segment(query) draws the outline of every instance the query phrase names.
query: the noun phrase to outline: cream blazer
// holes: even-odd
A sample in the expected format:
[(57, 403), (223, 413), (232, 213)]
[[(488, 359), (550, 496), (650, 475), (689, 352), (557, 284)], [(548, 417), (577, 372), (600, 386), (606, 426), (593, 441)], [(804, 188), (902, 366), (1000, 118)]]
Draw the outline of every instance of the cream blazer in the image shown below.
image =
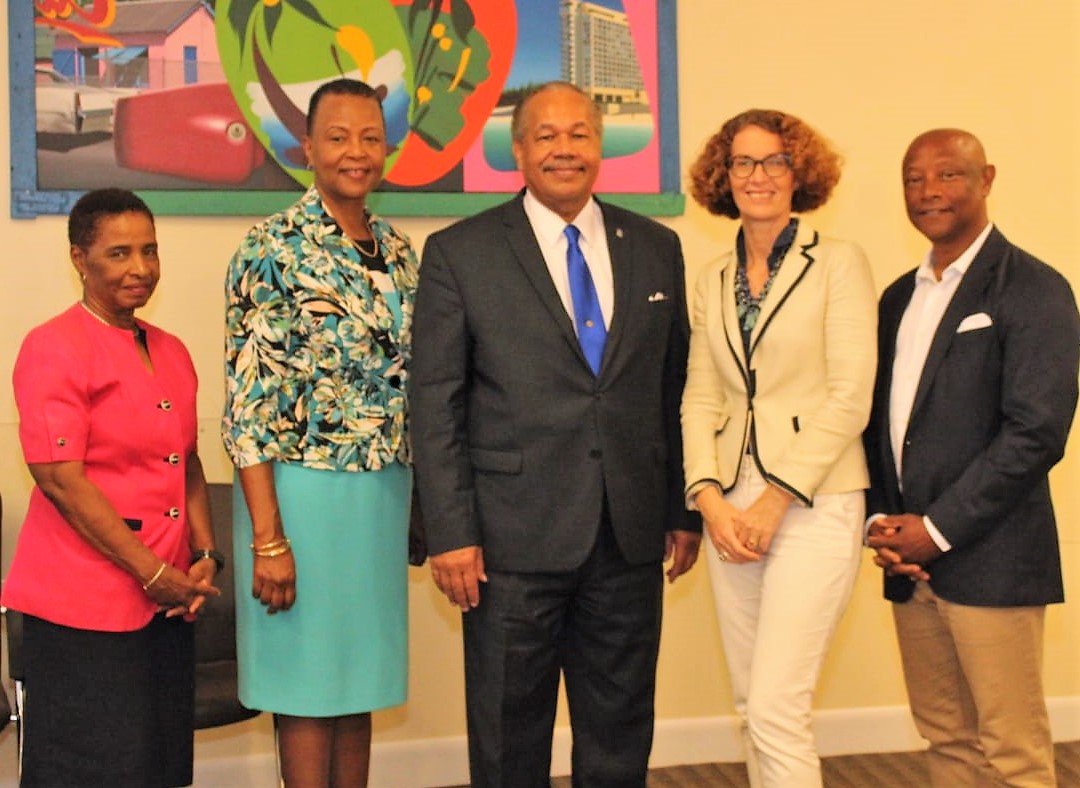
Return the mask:
[(737, 256), (734, 249), (708, 265), (698, 279), (692, 309), (688, 376), (681, 409), (688, 505), (693, 505), (688, 492), (702, 482), (717, 482), (726, 493), (736, 484), (741, 463), (753, 457), (765, 477), (810, 505), (815, 494), (854, 491), (869, 486), (861, 435), (869, 418), (876, 361), (876, 295), (866, 255), (856, 244), (823, 238), (802, 220), (796, 238), (778, 270), (752, 333), (749, 356), (744, 352), (735, 299)]

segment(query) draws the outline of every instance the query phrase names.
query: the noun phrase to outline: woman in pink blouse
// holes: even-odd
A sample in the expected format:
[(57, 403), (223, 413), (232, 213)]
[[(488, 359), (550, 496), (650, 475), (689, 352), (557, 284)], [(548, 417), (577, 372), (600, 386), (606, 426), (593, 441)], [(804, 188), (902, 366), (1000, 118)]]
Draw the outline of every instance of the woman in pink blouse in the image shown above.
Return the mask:
[(158, 283), (160, 270), (153, 215), (133, 192), (106, 188), (85, 194), (71, 209), (68, 226), (71, 260), (84, 283), (81, 301), (29, 333), (21, 347), (13, 375), (24, 457), (35, 482), (1, 603), (25, 614), (24, 647), (26, 697), (22, 785), (179, 786), (192, 782), (194, 664), (191, 622), (216, 589), (212, 581), (222, 559), (214, 546), (205, 478), (196, 450), (196, 375), (187, 351), (177, 338), (134, 318), (134, 311), (148, 301)]

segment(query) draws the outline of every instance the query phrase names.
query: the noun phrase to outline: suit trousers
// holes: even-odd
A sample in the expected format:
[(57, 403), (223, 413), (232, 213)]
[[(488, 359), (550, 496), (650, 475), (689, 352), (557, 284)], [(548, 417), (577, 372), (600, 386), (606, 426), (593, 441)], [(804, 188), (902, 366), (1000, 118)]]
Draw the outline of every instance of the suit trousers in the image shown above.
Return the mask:
[(1043, 606), (1000, 608), (959, 605), (937, 597), (927, 583), (919, 582), (910, 601), (892, 605), (906, 683), (916, 727), (929, 742), (929, 763), (932, 785), (939, 788), (1007, 786), (1049, 788), (1055, 786), (1053, 746), (1042, 687), (1043, 637), (1045, 610)]
[(631, 566), (622, 558), (609, 524), (604, 522), (589, 558), (576, 571), (555, 573), (516, 573), (487, 570), (488, 582), (482, 586), (480, 606), (463, 615), (470, 770), (473, 788), (545, 788), (549, 787), (551, 744), (561, 670), (565, 682), (573, 735), (572, 782), (576, 788), (644, 788), (653, 732), (655, 676), (661, 622), (662, 568), (660, 561)]
[[(812, 508), (793, 503), (779, 526), (768, 552), (757, 562), (734, 564), (720, 561), (712, 544), (706, 550), (716, 610), (737, 713), (742, 727), (751, 788), (821, 788), (820, 764), (811, 727), (812, 698), (830, 640), (850, 598), (860, 562), (864, 493), (859, 491), (814, 496)], [(747, 509), (767, 486), (751, 457), (744, 457), (736, 485), (725, 497), (739, 509)]]

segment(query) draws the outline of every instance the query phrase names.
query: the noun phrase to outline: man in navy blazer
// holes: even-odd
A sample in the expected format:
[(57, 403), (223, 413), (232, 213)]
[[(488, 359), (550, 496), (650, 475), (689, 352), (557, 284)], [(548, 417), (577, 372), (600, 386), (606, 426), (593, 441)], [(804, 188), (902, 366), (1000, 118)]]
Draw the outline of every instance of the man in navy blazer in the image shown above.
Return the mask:
[(902, 163), (907, 216), (933, 246), (923, 265), (894, 282), (881, 297), (879, 316), (879, 362), (872, 415), (865, 437), (870, 472), (868, 541), (885, 573), (885, 596), (892, 601), (906, 684), (917, 728), (929, 742), (930, 775), (934, 786), (1055, 786), (1053, 750), (1041, 681), (1044, 606), (1064, 599), (1056, 525), (1046, 474), (1062, 456), (1076, 404), (1080, 323), (1070, 285), (1057, 271), (1010, 243), (988, 220), (986, 202), (995, 173), (977, 139), (965, 131), (938, 128), (913, 140)]
[[(698, 552), (701, 524), (684, 506), (679, 407), (685, 376), (689, 334), (681, 247), (677, 235), (660, 224), (592, 198), (601, 159), (601, 115), (589, 97), (573, 85), (552, 82), (529, 95), (516, 107), (511, 126), (513, 151), (527, 188), (513, 200), (431, 235), (425, 245), (414, 319), (414, 352), (409, 393), (416, 474), (434, 581), (463, 614), (470, 769), (473, 788), (547, 786), (560, 671), (565, 681), (574, 738), (572, 762), (575, 786), (644, 786), (653, 729), (653, 700), (661, 615), (663, 560), (670, 556), (669, 581), (690, 569)], [(589, 272), (589, 297), (596, 312), (580, 315), (572, 256), (579, 248)], [(578, 339), (599, 332), (600, 346)]]

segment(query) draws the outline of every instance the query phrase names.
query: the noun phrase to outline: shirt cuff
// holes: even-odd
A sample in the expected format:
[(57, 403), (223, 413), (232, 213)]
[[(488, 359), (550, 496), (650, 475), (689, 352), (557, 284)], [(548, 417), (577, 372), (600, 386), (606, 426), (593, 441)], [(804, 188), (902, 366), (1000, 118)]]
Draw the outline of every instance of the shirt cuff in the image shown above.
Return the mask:
[(867, 517), (864, 523), (863, 544), (864, 546), (868, 546), (867, 542), (869, 534), (869, 529), (873, 522), (879, 518), (884, 517), (886, 513), (878, 512)]
[(928, 534), (934, 542), (937, 547), (944, 553), (950, 551), (952, 546), (949, 542), (936, 527), (928, 516), (924, 515), (923, 522)]

